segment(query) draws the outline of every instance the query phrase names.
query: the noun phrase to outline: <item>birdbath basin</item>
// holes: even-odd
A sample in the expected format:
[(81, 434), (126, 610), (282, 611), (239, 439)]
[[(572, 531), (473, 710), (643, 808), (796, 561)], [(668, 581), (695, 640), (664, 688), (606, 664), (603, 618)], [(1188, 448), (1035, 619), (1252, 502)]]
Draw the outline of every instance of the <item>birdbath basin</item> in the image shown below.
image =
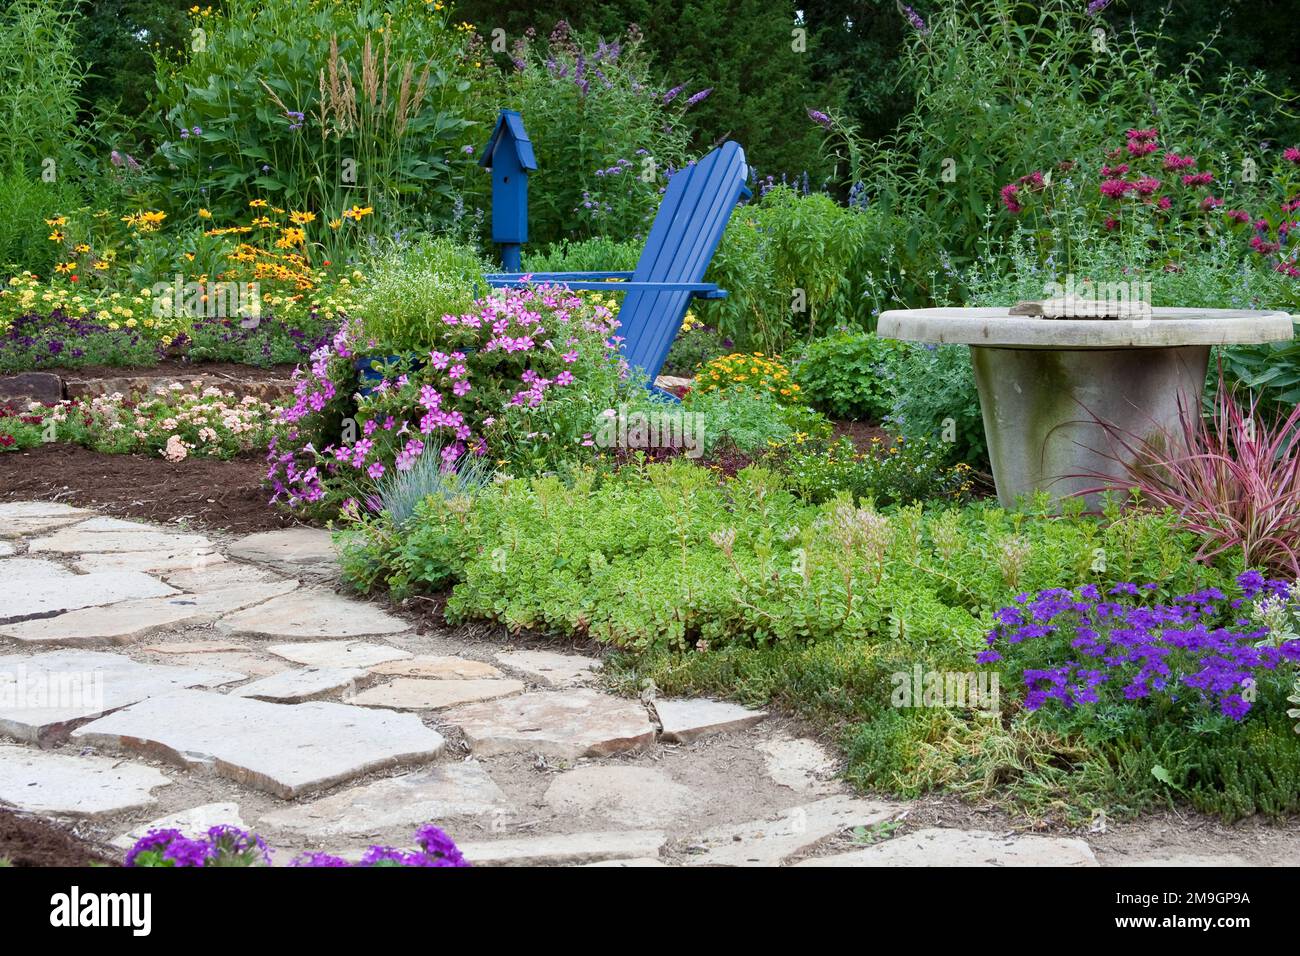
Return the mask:
[[(1110, 426), (1129, 441), (1178, 439), (1180, 407), (1198, 410), (1211, 346), (1286, 341), (1293, 337), (1292, 319), (1287, 313), (1243, 310), (1158, 308), (1132, 318), (1054, 318), (1013, 314), (1008, 307), (940, 308), (886, 311), (879, 317), (879, 336), (928, 343), (969, 345), (994, 477), (1001, 506), (1013, 509), (1019, 500), (1045, 490), (1055, 502), (1105, 483), (1106, 478), (1122, 479), (1125, 450), (1108, 431)], [(1088, 494), (1088, 507), (1098, 506), (1098, 494)]]

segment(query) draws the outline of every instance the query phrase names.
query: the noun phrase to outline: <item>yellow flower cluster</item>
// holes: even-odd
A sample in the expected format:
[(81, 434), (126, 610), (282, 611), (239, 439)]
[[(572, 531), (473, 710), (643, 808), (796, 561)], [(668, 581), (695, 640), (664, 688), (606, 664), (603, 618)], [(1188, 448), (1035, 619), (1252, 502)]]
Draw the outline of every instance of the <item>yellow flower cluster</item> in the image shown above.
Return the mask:
[(792, 383), (789, 370), (781, 361), (779, 356), (766, 356), (760, 352), (749, 353), (733, 353), (714, 359), (702, 366), (696, 378), (696, 386), (705, 392), (734, 387), (746, 387), (771, 393), (780, 401), (792, 404), (801, 400), (799, 385)]

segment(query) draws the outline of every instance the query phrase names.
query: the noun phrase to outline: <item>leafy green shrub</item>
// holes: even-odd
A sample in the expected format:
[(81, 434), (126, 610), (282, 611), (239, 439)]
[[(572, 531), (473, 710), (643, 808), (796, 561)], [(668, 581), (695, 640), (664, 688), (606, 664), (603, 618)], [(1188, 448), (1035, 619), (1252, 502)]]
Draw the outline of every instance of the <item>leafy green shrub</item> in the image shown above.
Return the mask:
[(662, 370), (663, 376), (694, 377), (701, 367), (732, 351), (734, 343), (713, 328), (697, 323), (691, 325), (685, 322), (672, 344)]
[(723, 390), (707, 391), (692, 388), (682, 405), (686, 411), (703, 416), (704, 450), (707, 455), (723, 444), (729, 444), (745, 454), (765, 453), (772, 447), (807, 438), (829, 436), (831, 426), (820, 414), (803, 406), (786, 404), (778, 401), (769, 393), (742, 386), (736, 386)]
[(449, 314), (458, 316), (470, 312), (476, 300), (488, 292), (483, 276), (490, 268), (474, 249), (442, 237), (422, 237), (413, 242), (392, 247), (372, 264), (353, 311), (361, 320), (364, 337), (375, 340), (378, 353), (426, 350), (436, 341), (443, 326), (443, 316)]
[(730, 293), (728, 298), (703, 302), (697, 308), (701, 319), (745, 348), (779, 353), (801, 338), (810, 340), (835, 328), (872, 329), (874, 313), (888, 297), (891, 286), (890, 230), (886, 214), (875, 207), (844, 207), (825, 194), (802, 195), (785, 185), (768, 189), (758, 201), (736, 208), (707, 275)]
[(505, 103), (491, 102), (492, 111), (504, 104), (520, 111), (528, 128), (541, 171), (530, 180), (529, 231), (532, 241), (542, 243), (599, 236), (620, 240), (644, 236), (654, 216), (666, 175), (686, 162), (687, 130), (682, 118), (690, 102), (686, 95), (668, 97), (650, 73), (639, 35), (631, 31), (617, 43), (578, 35), (562, 20), (544, 41), (523, 38), (514, 53), (515, 70), (504, 79)]
[(451, 161), (468, 163), (470, 156), (457, 154), (466, 134), (466, 31), (452, 26), (446, 12), (417, 0), (363, 0), (348, 4), (323, 4), (305, 0), (230, 0), (214, 13), (194, 13), (191, 42), (182, 61), (173, 63), (164, 51), (156, 57), (159, 121), (154, 128), (163, 162), (155, 165), (161, 185), (191, 212), (205, 206), (221, 222), (244, 214), (250, 201), (265, 198), (290, 210), (312, 212), (322, 221), (337, 219), (351, 207), (374, 210), (366, 225), (380, 236), (409, 212), (445, 212), (451, 197)]
[(965, 463), (949, 464), (947, 453), (934, 443), (923, 439), (878, 442), (871, 453), (859, 453), (847, 437), (822, 449), (796, 444), (787, 449), (779, 467), (788, 475), (788, 486), (805, 501), (821, 503), (844, 493), (850, 494), (855, 501), (873, 500), (879, 506), (929, 499), (959, 499), (971, 490), (970, 469)]
[(0, 275), (29, 271), (42, 276), (50, 276), (61, 251), (61, 247), (49, 240), (51, 229), (44, 220), (56, 218), (60, 211), (77, 206), (81, 201), (75, 188), (60, 179), (50, 184), (31, 174), (0, 172), (0, 220), (6, 224), (0, 232)]
[(548, 244), (536, 251), (529, 251), (527, 246), (521, 259), (524, 272), (566, 272), (633, 271), (643, 249), (643, 242), (633, 239), (622, 241), (601, 235), (589, 238), (575, 241), (564, 239)]
[(890, 392), (891, 359), (903, 349), (901, 343), (866, 333), (845, 332), (813, 340), (793, 367), (794, 379), (802, 388), (804, 400), (819, 410), (835, 418), (879, 421), (891, 411)]
[(898, 354), (890, 374), (892, 406), (887, 422), (891, 429), (910, 439), (937, 441), (950, 448), (953, 457), (979, 468), (987, 464), (987, 452), (980, 404), (967, 346), (907, 343)]
[(0, 14), (0, 91), (0, 170), (8, 173), (60, 177), (60, 166), (76, 143), (77, 91), (85, 72), (77, 57), (75, 25), (77, 4), (68, 0), (11, 0)]

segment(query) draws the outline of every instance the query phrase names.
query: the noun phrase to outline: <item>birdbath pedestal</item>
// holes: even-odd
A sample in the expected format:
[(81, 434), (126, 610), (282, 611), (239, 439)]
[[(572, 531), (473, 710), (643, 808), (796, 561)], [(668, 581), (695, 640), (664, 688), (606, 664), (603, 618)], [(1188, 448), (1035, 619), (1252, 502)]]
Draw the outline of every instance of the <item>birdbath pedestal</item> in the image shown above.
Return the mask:
[[(1015, 508), (1018, 500), (1045, 490), (1055, 502), (1105, 483), (1106, 478), (1122, 479), (1126, 450), (1108, 435), (1109, 428), (1132, 444), (1146, 440), (1165, 443), (1180, 436), (1180, 408), (1198, 410), (1211, 346), (1286, 341), (1293, 337), (1292, 319), (1287, 313), (1243, 310), (1158, 308), (1139, 318), (1057, 318), (1011, 314), (1009, 308), (934, 308), (883, 312), (877, 330), (881, 337), (940, 344), (969, 345), (998, 498), (1003, 507)], [(1099, 505), (1097, 494), (1086, 495), (1090, 509)]]

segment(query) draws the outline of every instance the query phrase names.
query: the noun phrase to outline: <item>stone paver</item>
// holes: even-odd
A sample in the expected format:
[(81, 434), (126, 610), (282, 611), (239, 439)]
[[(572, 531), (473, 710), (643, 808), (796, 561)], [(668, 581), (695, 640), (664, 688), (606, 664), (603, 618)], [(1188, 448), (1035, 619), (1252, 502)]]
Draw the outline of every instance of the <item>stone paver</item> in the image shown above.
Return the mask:
[(264, 584), (285, 579), (253, 565), (224, 561), (199, 568), (188, 568), (164, 573), (164, 579), (170, 584), (185, 591), (196, 593), (241, 586)]
[(24, 642), (87, 645), (98, 643), (125, 643), (165, 627), (174, 625), (210, 622), (220, 615), (260, 604), (293, 588), (294, 582), (275, 582), (197, 594), (177, 594), (162, 598), (118, 602), (112, 605), (69, 612), (53, 617), (0, 627), (0, 633)]
[(628, 765), (593, 765), (575, 769), (556, 776), (544, 796), (545, 803), (557, 812), (581, 817), (594, 816), (622, 826), (637, 828), (667, 827), (707, 800), (705, 795), (674, 781), (661, 769)]
[(656, 858), (635, 858), (631, 859), (619, 859), (600, 861), (591, 863), (581, 864), (582, 867), (597, 868), (664, 868), (668, 865)]
[(110, 527), (103, 524), (114, 519), (92, 519), (85, 522), (61, 528), (50, 535), (31, 539), (28, 547), (29, 553), (46, 552), (74, 554), (142, 551), (172, 553), (183, 552), (191, 555), (211, 550), (214, 546), (209, 539), (201, 535), (157, 530), (151, 526), (134, 525), (132, 529)]
[(365, 668), (388, 661), (408, 659), (413, 656), (411, 652), (383, 645), (358, 641), (328, 641), (277, 645), (267, 648), (269, 653), (293, 662), (314, 667)]
[(151, 551), (147, 550), (126, 550), (104, 553), (88, 553), (72, 562), (78, 571), (85, 572), (120, 570), (129, 570), (158, 573), (187, 570), (191, 571), (223, 564), (226, 559), (219, 553), (198, 548), (191, 549)]
[(488, 679), (504, 677), (501, 671), (489, 664), (475, 660), (451, 656), (418, 655), (407, 660), (389, 661), (370, 668), (370, 672), (375, 675), (435, 679)]
[(443, 736), (424, 726), (417, 716), (327, 702), (312, 702), (284, 705), (202, 691), (182, 691), (145, 700), (79, 728), (71, 734), (75, 742), (140, 751), (162, 756), (192, 768), (202, 768), (287, 799), (310, 793), (374, 770), (433, 759), (444, 750)]
[(0, 538), (16, 538), (41, 533), (74, 523), (91, 516), (92, 512), (63, 504), (47, 502), (18, 502), (14, 503), (0, 503)]
[(195, 686), (213, 687), (245, 679), (245, 675), (235, 671), (140, 663), (119, 654), (87, 651), (65, 650), (38, 654), (0, 656), (0, 732), (35, 743), (68, 729), (72, 725), (155, 695)]
[(276, 702), (297, 702), (331, 694), (349, 688), (358, 680), (366, 676), (366, 671), (359, 669), (286, 669), (228, 692), (234, 696), (247, 697)]
[(832, 780), (839, 764), (817, 741), (806, 738), (775, 737), (758, 743), (758, 749), (763, 753), (768, 774), (777, 784), (799, 792), (815, 794), (833, 792), (840, 786)]
[(103, 572), (76, 576), (72, 578), (54, 577), (23, 578), (21, 582), (10, 582), (0, 593), (0, 624), (7, 624), (66, 611), (129, 600), (175, 594), (176, 590), (141, 572)]
[(777, 866), (834, 833), (856, 826), (870, 826), (890, 819), (902, 812), (903, 806), (839, 795), (790, 809), (776, 820), (762, 820), (716, 828), (691, 841), (692, 854), (686, 860), (688, 865), (754, 866)]
[(593, 678), (593, 671), (601, 667), (600, 660), (581, 656), (540, 650), (519, 650), (497, 653), (496, 658), (502, 665), (521, 672), (545, 686), (552, 687), (569, 687), (590, 682)]
[(673, 742), (686, 743), (711, 734), (741, 730), (751, 726), (765, 719), (768, 714), (764, 711), (755, 711), (736, 704), (708, 699), (660, 699), (655, 701), (655, 708), (660, 720), (663, 740)]
[(227, 641), (203, 640), (190, 641), (165, 642), (141, 647), (141, 652), (174, 655), (229, 653), (245, 652), (248, 646)]
[(1029, 835), (1006, 835), (985, 831), (968, 831), (956, 829), (926, 828), (856, 851), (803, 861), (797, 865), (806, 867), (917, 866), (929, 867), (948, 866), (1055, 866), (1094, 867), (1098, 865), (1090, 847), (1082, 840)]
[(444, 715), (446, 722), (462, 730), (474, 754), (481, 756), (518, 752), (532, 752), (563, 759), (574, 759), (584, 756), (604, 756), (638, 749), (653, 743), (655, 732), (642, 704), (599, 693), (588, 688), (567, 691), (545, 691), (453, 708)]
[(227, 550), (229, 556), (249, 561), (305, 565), (325, 563), (333, 563), (336, 559), (330, 532), (322, 529), (295, 527), (245, 536), (231, 545)]
[(393, 634), (408, 630), (410, 625), (373, 604), (352, 600), (323, 589), (303, 588), (241, 612), (229, 615), (219, 620), (217, 626), (224, 633), (289, 639), (348, 638)]
[(655, 857), (667, 839), (662, 831), (646, 830), (629, 830), (526, 837), (458, 844), (465, 858), (477, 866), (548, 866)]
[(0, 586), (26, 579), (37, 578), (51, 579), (56, 578), (65, 579), (74, 576), (72, 571), (55, 562), (43, 558), (14, 557), (0, 561)]
[(172, 783), (165, 775), (151, 767), (98, 756), (73, 756), (0, 743), (0, 802), (26, 811), (81, 817), (99, 817), (148, 807), (157, 802), (150, 791)]
[(205, 833), (214, 826), (223, 825), (248, 829), (240, 815), (238, 804), (231, 802), (204, 804), (141, 824), (114, 838), (110, 843), (127, 850), (151, 830), (177, 829), (189, 837)]
[(290, 665), (285, 661), (248, 652), (240, 653), (219, 652), (215, 653), (190, 655), (183, 659), (185, 664), (197, 667), (229, 668), (240, 672), (251, 678), (261, 678), (286, 670)]
[(478, 761), (468, 760), (441, 765), (375, 781), (327, 796), (310, 803), (268, 813), (260, 819), (259, 826), (294, 832), (315, 838), (374, 833), (396, 827), (410, 827), (448, 817), (501, 812), (508, 804), (505, 796)]
[(362, 706), (409, 710), (440, 709), (468, 703), (495, 699), (521, 693), (525, 688), (521, 681), (505, 679), (460, 679), (430, 680), (415, 678), (397, 678), (385, 684), (367, 689), (350, 698), (347, 702)]
[(9, 557), (15, 554), (15, 549), (13, 545), (4, 541), (0, 541), (0, 558)]

